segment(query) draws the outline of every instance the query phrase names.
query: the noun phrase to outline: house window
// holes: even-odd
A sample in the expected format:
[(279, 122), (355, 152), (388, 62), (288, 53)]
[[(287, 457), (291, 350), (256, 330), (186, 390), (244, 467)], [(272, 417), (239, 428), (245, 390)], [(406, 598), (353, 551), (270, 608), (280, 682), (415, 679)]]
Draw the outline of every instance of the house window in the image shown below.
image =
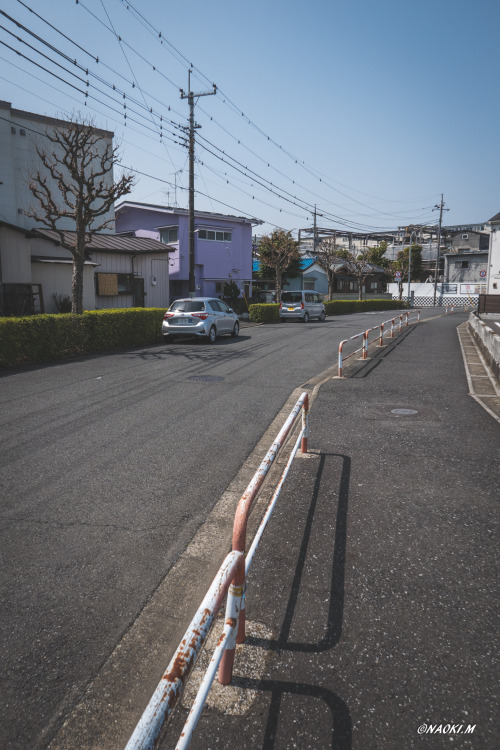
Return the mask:
[(469, 235), (467, 234), (462, 234), (461, 237), (461, 239), (467, 240), (469, 239)]
[(133, 294), (133, 282), (134, 278), (132, 274), (117, 274), (118, 288), (118, 294)]
[(197, 233), (200, 240), (207, 240), (211, 241), (224, 242), (228, 243), (232, 241), (232, 232), (224, 231), (220, 230), (204, 229), (199, 229)]
[(315, 288), (316, 279), (312, 278), (313, 279), (304, 279), (304, 289), (307, 290), (314, 290)]
[(178, 242), (178, 226), (173, 226), (171, 227), (167, 227), (160, 230), (160, 241), (165, 244), (173, 244)]
[(467, 260), (463, 260), (459, 261), (455, 261), (455, 266), (456, 268), (467, 269), (469, 268), (469, 261)]

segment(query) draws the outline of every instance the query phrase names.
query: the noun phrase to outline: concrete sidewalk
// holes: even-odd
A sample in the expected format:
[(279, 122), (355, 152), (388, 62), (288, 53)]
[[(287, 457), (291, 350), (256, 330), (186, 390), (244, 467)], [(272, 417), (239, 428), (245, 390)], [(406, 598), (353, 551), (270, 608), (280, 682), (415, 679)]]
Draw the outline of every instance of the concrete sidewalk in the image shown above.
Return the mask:
[[(310, 457), (296, 459), (249, 575), (247, 597), (248, 639), (244, 647), (238, 647), (233, 687), (213, 687), (191, 745), (193, 749), (244, 748), (372, 750), (422, 747), (499, 748), (495, 627), (497, 623), (494, 532), (500, 484), (499, 454), (500, 424), (469, 396), (457, 329), (464, 316), (442, 316), (410, 328), (386, 353), (363, 366), (352, 378), (329, 380), (317, 393), (310, 415)], [(177, 709), (161, 748), (174, 748), (188, 711), (184, 704)]]

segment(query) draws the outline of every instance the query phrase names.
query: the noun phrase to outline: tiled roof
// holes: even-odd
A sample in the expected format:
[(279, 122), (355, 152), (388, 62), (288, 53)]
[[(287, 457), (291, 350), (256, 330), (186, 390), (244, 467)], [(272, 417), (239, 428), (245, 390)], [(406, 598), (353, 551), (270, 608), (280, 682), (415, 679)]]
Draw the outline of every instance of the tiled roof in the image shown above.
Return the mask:
[[(90, 251), (97, 251), (114, 253), (131, 254), (168, 253), (175, 251), (175, 248), (153, 239), (145, 237), (138, 237), (127, 235), (118, 235), (103, 233), (99, 233), (94, 235), (91, 242), (86, 248)], [(52, 230), (46, 229), (34, 229), (33, 234), (60, 244), (60, 238), (58, 233)], [(76, 232), (72, 231), (64, 231), (65, 240), (72, 246), (76, 246)]]

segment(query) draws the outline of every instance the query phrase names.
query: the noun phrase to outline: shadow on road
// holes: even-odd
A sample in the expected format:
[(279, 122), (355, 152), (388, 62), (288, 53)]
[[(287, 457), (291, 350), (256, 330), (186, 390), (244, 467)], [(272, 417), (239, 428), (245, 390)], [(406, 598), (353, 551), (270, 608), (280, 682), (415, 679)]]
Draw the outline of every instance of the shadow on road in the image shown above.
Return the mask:
[[(316, 654), (333, 649), (340, 640), (343, 620), (346, 550), (347, 538), (347, 518), (351, 464), (350, 456), (338, 454), (321, 454), (312, 488), (311, 498), (302, 534), (302, 538), (280, 632), (277, 640), (267, 640), (249, 636), (245, 643), (281, 654), (285, 652)], [(330, 571), (325, 570), (329, 592), (327, 619), (325, 633), (318, 642), (294, 642), (290, 640), (290, 633), (299, 602), (299, 595), (307, 560), (311, 560), (313, 549), (319, 555), (318, 547), (313, 548), (313, 526), (319, 505), (327, 493), (321, 489), (326, 462), (330, 459), (341, 464), (335, 470), (340, 473), (337, 494), (338, 499), (335, 525), (332, 539), (333, 555)], [(321, 724), (322, 748), (330, 747), (339, 750), (350, 750), (352, 738), (352, 723), (348, 707), (342, 699), (330, 690), (319, 685), (268, 679), (256, 680), (235, 676), (232, 685), (245, 689), (271, 693), (262, 750), (271, 750), (276, 746), (280, 716), (284, 727), (289, 726), (290, 708), (282, 715), (282, 700), (288, 696), (309, 697), (322, 701), (329, 709), (331, 716), (330, 727), (326, 726), (319, 705), (313, 713), (318, 715), (316, 723), (309, 713), (312, 707), (305, 709), (304, 723), (312, 727)], [(331, 510), (328, 499), (321, 510), (323, 514)], [(323, 558), (331, 548), (326, 541)], [(327, 481), (331, 481), (331, 466)], [(295, 711), (300, 711), (295, 701)], [(314, 679), (314, 667), (310, 676)], [(322, 524), (322, 518), (315, 523)], [(303, 699), (298, 705), (304, 705)]]
[[(330, 730), (323, 726), (323, 733), (329, 735), (328, 740), (332, 750), (350, 750), (352, 746), (352, 723), (349, 711), (343, 700), (331, 691), (325, 688), (304, 683), (264, 680), (243, 679), (235, 677), (232, 684), (237, 687), (271, 693), (268, 717), (262, 744), (262, 750), (274, 750), (276, 743), (281, 705), (284, 697), (293, 696), (304, 698), (310, 697), (324, 702), (330, 711), (331, 717)], [(323, 743), (322, 748), (326, 750), (327, 746)]]
[[(317, 474), (315, 480), (294, 576), (280, 634), (277, 640), (270, 641), (248, 637), (247, 643), (268, 649), (309, 653), (318, 653), (333, 648), (338, 642), (341, 636), (344, 604), (344, 593), (347, 515), (351, 461), (348, 456), (336, 454), (321, 454)], [(299, 597), (299, 593), (308, 551), (312, 528), (319, 496), (321, 482), (327, 458), (340, 459), (342, 463), (338, 494), (338, 501), (334, 542), (333, 560), (330, 579), (329, 602), (326, 631), (321, 640), (315, 643), (304, 643), (290, 642), (289, 636)]]
[(251, 336), (241, 336), (235, 339), (228, 337), (218, 338), (213, 345), (208, 345), (204, 339), (174, 339), (161, 345), (156, 345), (150, 349), (131, 351), (124, 355), (127, 360), (159, 361), (175, 358), (182, 358), (190, 361), (211, 363), (246, 358), (250, 356), (251, 351), (236, 347), (237, 344), (251, 339)]

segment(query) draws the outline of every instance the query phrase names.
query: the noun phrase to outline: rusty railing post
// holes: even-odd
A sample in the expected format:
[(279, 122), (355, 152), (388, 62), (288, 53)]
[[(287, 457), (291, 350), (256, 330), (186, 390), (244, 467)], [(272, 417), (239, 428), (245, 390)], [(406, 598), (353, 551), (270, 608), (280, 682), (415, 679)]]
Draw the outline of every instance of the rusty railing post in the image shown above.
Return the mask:
[(309, 398), (307, 392), (302, 407), (302, 421), (303, 435), (301, 441), (301, 453), (308, 453), (308, 431), (309, 409)]
[(370, 331), (368, 330), (363, 333), (362, 360), (367, 359), (368, 353), (368, 336)]
[(338, 366), (338, 377), (341, 378), (343, 377), (342, 356), (342, 352), (343, 346), (346, 342), (348, 340), (342, 340), (339, 345)]

